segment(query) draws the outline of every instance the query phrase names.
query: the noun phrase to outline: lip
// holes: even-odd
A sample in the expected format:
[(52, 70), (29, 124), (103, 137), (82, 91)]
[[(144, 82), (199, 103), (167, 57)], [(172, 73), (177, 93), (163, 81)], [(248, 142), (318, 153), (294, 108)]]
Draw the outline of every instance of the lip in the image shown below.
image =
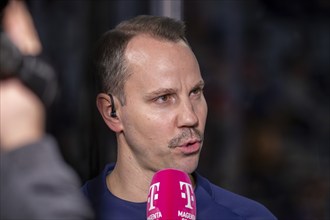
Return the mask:
[(195, 140), (194, 141), (190, 141), (183, 144), (177, 147), (183, 154), (187, 155), (194, 154), (198, 152), (199, 152), (201, 145), (201, 141)]

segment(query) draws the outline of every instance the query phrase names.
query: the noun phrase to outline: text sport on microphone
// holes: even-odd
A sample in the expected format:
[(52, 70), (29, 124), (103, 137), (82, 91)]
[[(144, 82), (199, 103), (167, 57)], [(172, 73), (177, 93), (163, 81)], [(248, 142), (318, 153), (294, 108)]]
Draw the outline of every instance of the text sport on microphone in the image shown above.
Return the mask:
[(147, 220), (163, 220), (167, 219), (176, 220), (196, 220), (196, 201), (193, 188), (189, 177), (186, 173), (179, 170), (173, 169), (165, 169), (157, 172), (155, 174), (150, 185), (147, 202)]

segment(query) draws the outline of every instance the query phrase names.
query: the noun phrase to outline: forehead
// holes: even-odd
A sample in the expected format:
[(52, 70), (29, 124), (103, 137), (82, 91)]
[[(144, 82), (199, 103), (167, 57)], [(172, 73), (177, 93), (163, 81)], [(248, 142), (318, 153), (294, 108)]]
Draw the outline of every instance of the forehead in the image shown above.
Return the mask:
[(128, 64), (128, 69), (130, 73), (130, 76), (126, 82), (127, 86), (134, 84), (141, 87), (140, 89), (148, 89), (163, 87), (182, 86), (183, 83), (188, 86), (192, 84), (200, 82), (201, 76), (198, 63), (193, 53), (188, 45), (182, 40), (175, 42), (157, 39), (145, 35), (141, 35), (133, 38), (128, 44), (125, 52), (125, 56)]
[(179, 47), (185, 48), (186, 50), (190, 50), (190, 49), (186, 43), (182, 40), (180, 40), (176, 42), (158, 38), (154, 37), (145, 34), (141, 34), (132, 38), (129, 42), (126, 48), (125, 53), (127, 60), (133, 63), (136, 62), (140, 63), (144, 61), (145, 61), (146, 58), (150, 58), (150, 55), (154, 55), (155, 53), (159, 55), (165, 55), (170, 52), (175, 52), (175, 50)]

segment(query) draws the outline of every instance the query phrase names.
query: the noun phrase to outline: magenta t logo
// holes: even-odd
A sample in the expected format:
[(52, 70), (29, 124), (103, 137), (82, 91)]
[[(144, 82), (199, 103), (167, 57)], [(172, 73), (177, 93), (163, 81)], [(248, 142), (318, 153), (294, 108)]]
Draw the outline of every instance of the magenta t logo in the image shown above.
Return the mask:
[(187, 200), (187, 204), (185, 206), (186, 208), (193, 209), (192, 204), (193, 200), (194, 202), (193, 190), (192, 185), (188, 183), (180, 181), (180, 189), (185, 192), (181, 192), (181, 198), (185, 199)]
[(147, 200), (146, 211), (147, 220), (159, 220), (163, 219), (180, 220), (196, 220), (196, 198), (194, 192), (193, 186), (190, 179), (188, 174), (182, 171), (170, 168), (161, 170), (155, 173), (150, 184)]
[(158, 199), (158, 195), (157, 192), (159, 191), (160, 183), (161, 182), (157, 182), (157, 183), (152, 184), (149, 189), (150, 198), (149, 196), (148, 199), (148, 203), (150, 203), (149, 210), (149, 211), (154, 209), (155, 208), (154, 204), (154, 200), (157, 200)]

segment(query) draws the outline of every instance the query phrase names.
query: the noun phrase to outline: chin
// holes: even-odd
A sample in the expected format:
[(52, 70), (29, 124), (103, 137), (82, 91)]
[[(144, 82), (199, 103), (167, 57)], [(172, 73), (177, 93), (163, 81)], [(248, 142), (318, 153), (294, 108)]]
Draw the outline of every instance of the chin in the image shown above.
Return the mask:
[(198, 167), (199, 157), (195, 155), (194, 157), (184, 158), (173, 158), (162, 164), (158, 164), (160, 165), (154, 170), (157, 171), (164, 169), (175, 169), (180, 170), (188, 174), (190, 174), (194, 172), (197, 168)]
[(178, 169), (186, 173), (190, 174), (194, 172), (197, 168), (198, 164), (198, 160), (197, 162), (188, 162), (181, 164), (179, 164), (175, 167), (172, 168)]

